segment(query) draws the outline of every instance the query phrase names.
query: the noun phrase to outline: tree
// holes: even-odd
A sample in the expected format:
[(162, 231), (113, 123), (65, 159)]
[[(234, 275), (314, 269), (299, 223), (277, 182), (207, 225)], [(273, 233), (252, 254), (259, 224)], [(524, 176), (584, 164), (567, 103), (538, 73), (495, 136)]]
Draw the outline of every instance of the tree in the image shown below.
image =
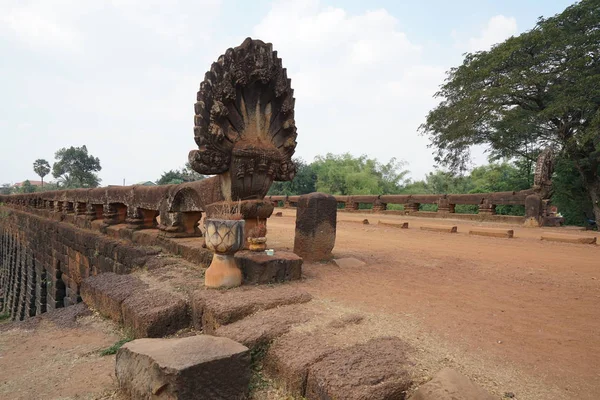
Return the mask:
[(584, 188), (592, 204), (596, 220), (600, 222), (600, 19), (600, 3), (596, 0), (582, 0), (554, 17), (539, 20), (532, 30), (511, 38), (489, 50), (466, 55), (462, 65), (451, 69), (445, 82), (436, 96), (443, 99), (439, 105), (429, 113), (420, 131), (430, 137), (431, 143), (436, 150), (436, 161), (456, 170), (464, 168), (469, 159), (469, 146), (480, 144), (488, 145), (495, 157), (520, 157), (531, 160), (545, 147), (551, 146), (559, 151), (559, 157), (569, 161), (579, 173)]
[(307, 164), (304, 160), (297, 158), (293, 160), (296, 165), (297, 169), (296, 175), (292, 181), (278, 182), (273, 182), (269, 192), (270, 195), (299, 195), (311, 193), (316, 191), (316, 186), (317, 176), (312, 164)]
[(341, 195), (364, 194), (392, 194), (399, 193), (405, 182), (408, 171), (402, 169), (405, 164), (393, 158), (386, 164), (382, 164), (376, 159), (370, 159), (366, 156), (355, 157), (347, 153), (340, 155), (334, 155), (330, 153), (325, 156), (317, 156), (311, 165), (317, 177), (316, 190), (327, 193)]
[(0, 194), (5, 195), (9, 195), (11, 194), (13, 190), (10, 184), (5, 183), (0, 186)]
[(53, 176), (58, 179), (62, 187), (71, 188), (89, 187), (91, 188), (99, 186), (100, 180), (96, 173), (101, 170), (100, 160), (96, 157), (94, 157), (88, 153), (87, 147), (84, 145), (81, 147), (76, 147), (62, 148), (57, 151), (55, 155), (56, 161), (53, 166)]
[(37, 159), (33, 164), (33, 169), (36, 174), (40, 176), (42, 185), (41, 185), (43, 188), (43, 181), (45, 176), (49, 173), (51, 169), (49, 163), (44, 159)]
[(19, 189), (19, 193), (32, 193), (36, 192), (36, 187), (32, 185), (30, 181), (29, 180), (25, 180), (27, 181), (24, 181)]
[(199, 173), (193, 170), (188, 161), (183, 168), (179, 169), (166, 171), (161, 176), (156, 182), (158, 185), (171, 184), (178, 184), (186, 182), (198, 181), (206, 178), (206, 176)]

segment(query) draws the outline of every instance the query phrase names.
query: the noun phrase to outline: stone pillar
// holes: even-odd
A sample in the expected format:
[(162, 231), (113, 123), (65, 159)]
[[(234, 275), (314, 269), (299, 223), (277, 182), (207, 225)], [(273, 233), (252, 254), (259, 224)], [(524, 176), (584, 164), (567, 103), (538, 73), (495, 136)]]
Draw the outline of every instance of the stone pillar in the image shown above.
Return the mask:
[(405, 213), (415, 212), (419, 211), (420, 203), (407, 203), (405, 204), (404, 205), (404, 209)]
[(373, 205), (373, 212), (380, 213), (386, 210), (387, 210), (387, 204), (382, 202), (378, 199), (377, 199)]
[(127, 217), (126, 221), (128, 225), (127, 228), (132, 230), (147, 229), (151, 229), (157, 227), (156, 218), (158, 215), (158, 210), (154, 210), (144, 209), (138, 207), (132, 206), (127, 207)]
[(534, 227), (539, 227), (541, 223), (543, 207), (541, 198), (537, 195), (528, 195), (525, 200), (525, 215), (526, 219), (525, 222), (525, 226)]
[[(344, 209), (348, 211), (355, 211), (359, 209), (359, 204), (354, 202), (351, 200), (347, 202), (346, 201)], [(336, 202), (336, 209), (337, 207), (337, 200)]]
[(483, 203), (479, 205), (478, 212), (481, 215), (495, 215), (496, 213), (496, 205), (488, 203), (489, 202), (485, 201)]
[(324, 260), (332, 258), (331, 252), (335, 244), (337, 213), (337, 202), (334, 196), (322, 193), (311, 193), (311, 194), (300, 196), (297, 209), (294, 248), (294, 253), (309, 261), (315, 261)]

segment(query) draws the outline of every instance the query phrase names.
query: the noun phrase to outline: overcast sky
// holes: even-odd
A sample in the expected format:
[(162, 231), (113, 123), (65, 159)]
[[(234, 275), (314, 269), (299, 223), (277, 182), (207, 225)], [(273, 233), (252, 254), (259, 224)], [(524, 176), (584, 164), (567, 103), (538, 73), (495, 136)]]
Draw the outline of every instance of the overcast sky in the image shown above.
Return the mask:
[[(537, 17), (555, 15), (574, 1), (566, 0), (432, 0), (425, 2), (397, 0), (344, 1), (340, 0), (254, 1), (201, 0), (179, 1), (139, 0), (0, 0), (0, 184), (39, 179), (32, 170), (33, 160), (43, 157), (53, 164), (55, 151), (62, 147), (87, 145), (88, 150), (102, 161), (102, 185), (129, 183), (158, 179), (163, 171), (184, 166), (193, 143), (193, 106), (198, 88), (207, 69), (227, 48), (237, 46), (248, 36), (273, 43), (287, 70), (296, 94), (297, 155), (310, 162), (317, 154), (350, 152), (355, 155), (365, 154), (386, 163), (392, 156), (405, 161), (413, 179), (420, 179), (435, 167), (427, 139), (418, 135), (417, 129), (436, 102), (432, 97), (450, 67), (460, 64), (464, 52), (489, 49), (491, 45), (533, 27)], [(487, 161), (480, 149), (474, 152), (476, 163)]]

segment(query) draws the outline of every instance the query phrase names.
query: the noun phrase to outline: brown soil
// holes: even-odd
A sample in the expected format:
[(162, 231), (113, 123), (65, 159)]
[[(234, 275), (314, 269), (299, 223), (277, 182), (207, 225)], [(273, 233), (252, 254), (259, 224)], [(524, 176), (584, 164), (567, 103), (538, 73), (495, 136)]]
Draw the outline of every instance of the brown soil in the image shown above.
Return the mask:
[[(291, 284), (310, 293), (315, 300), (299, 307), (311, 315), (311, 320), (293, 329), (291, 333), (316, 332), (336, 334), (336, 344), (344, 347), (382, 336), (398, 336), (413, 347), (417, 383), (425, 382), (443, 367), (453, 367), (500, 398), (509, 391), (518, 399), (596, 399), (600, 389), (600, 375), (597, 368), (600, 357), (600, 246), (545, 242), (540, 240), (541, 232), (561, 232), (583, 236), (593, 236), (599, 233), (560, 230), (556, 228), (530, 229), (510, 225), (392, 216), (340, 213), (334, 256), (352, 257), (367, 263), (345, 263), (340, 267), (333, 263), (304, 264), (304, 280)], [(114, 356), (99, 357), (98, 352), (121, 338), (112, 323), (89, 313), (81, 306), (75, 306), (20, 323), (0, 323), (0, 399), (119, 399), (114, 376)], [(290, 251), (294, 240), (294, 210), (283, 210), (283, 217), (269, 219), (268, 247)], [(515, 238), (509, 239), (468, 235), (468, 227), (507, 227), (515, 230)], [(268, 386), (254, 395), (255, 400), (287, 398), (280, 389)], [(421, 225), (457, 225), (458, 233), (438, 233), (419, 230)], [(378, 220), (395, 223), (409, 221), (409, 230), (377, 224)], [(176, 279), (179, 274), (173, 277), (153, 276), (146, 281)], [(351, 315), (358, 323), (341, 323)], [(177, 284), (170, 289), (178, 292), (182, 287)], [(366, 217), (370, 225), (361, 224)]]
[(0, 399), (12, 400), (51, 399), (123, 399), (116, 391), (116, 382), (114, 374), (115, 355), (101, 356), (100, 351), (111, 346), (120, 339), (113, 323), (91, 314), (83, 304), (45, 314), (43, 318), (36, 318), (22, 322), (3, 322), (0, 326)]
[[(600, 390), (598, 363), (600, 356), (600, 246), (543, 242), (539, 239), (542, 232), (566, 232), (558, 228), (526, 228), (511, 225), (404, 217), (399, 216), (339, 213), (335, 257), (356, 257), (366, 262), (365, 266), (341, 268), (332, 263), (304, 265), (306, 279), (298, 285), (327, 307), (368, 313), (371, 333), (402, 335), (422, 350), (422, 363), (425, 373), (434, 373), (444, 365), (453, 365), (500, 397), (510, 391), (520, 399), (596, 399)], [(284, 217), (269, 219), (269, 247), (284, 249), (293, 247), (294, 210), (284, 210)], [(468, 227), (505, 227), (516, 230), (514, 239), (468, 236)], [(436, 233), (419, 230), (420, 225), (458, 225), (458, 233)], [(376, 224), (378, 219), (390, 222), (409, 221), (409, 230)], [(572, 235), (593, 236), (599, 233), (568, 231)], [(372, 224), (362, 225), (366, 217)]]

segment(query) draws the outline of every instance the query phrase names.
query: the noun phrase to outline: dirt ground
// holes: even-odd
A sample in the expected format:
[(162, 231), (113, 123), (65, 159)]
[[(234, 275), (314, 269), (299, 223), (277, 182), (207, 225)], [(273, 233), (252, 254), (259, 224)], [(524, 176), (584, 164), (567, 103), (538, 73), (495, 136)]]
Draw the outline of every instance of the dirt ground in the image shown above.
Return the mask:
[[(499, 397), (522, 399), (597, 399), (600, 394), (600, 246), (544, 242), (539, 240), (541, 232), (558, 230), (446, 220), (340, 213), (334, 256), (361, 259), (367, 265), (339, 267), (332, 263), (304, 265), (305, 279), (294, 284), (312, 293), (315, 299), (310, 304), (320, 316), (313, 324), (323, 323), (334, 316), (356, 313), (364, 316), (364, 322), (339, 334), (351, 335), (353, 341), (386, 335), (400, 336), (419, 350), (417, 362), (424, 382), (444, 366), (456, 368)], [(121, 335), (113, 324), (76, 306), (21, 323), (0, 323), (0, 399), (119, 399), (114, 374), (114, 356), (100, 356), (99, 352), (119, 340)], [(294, 210), (283, 210), (284, 216), (269, 219), (269, 248), (293, 249)], [(514, 228), (515, 239), (468, 236), (468, 227), (475, 226)], [(421, 231), (417, 227), (424, 225), (457, 224), (459, 233), (451, 234)], [(254, 396), (256, 400), (285, 398), (281, 392), (268, 388)], [(378, 220), (389, 222), (409, 221), (409, 230), (377, 225)], [(572, 235), (593, 236), (599, 233), (570, 231)], [(361, 224), (363, 218), (369, 218), (370, 225)]]
[[(299, 284), (327, 305), (366, 312), (383, 328), (396, 326), (413, 341), (420, 341), (434, 368), (450, 361), (465, 373), (498, 395), (513, 394), (520, 399), (598, 399), (600, 392), (600, 246), (546, 242), (539, 239), (542, 232), (557, 231), (584, 236), (598, 236), (598, 232), (565, 231), (559, 228), (524, 228), (519, 226), (433, 219), (339, 213), (335, 257), (355, 257), (368, 264), (361, 267), (339, 267), (333, 264), (309, 264), (303, 269), (307, 279)], [(269, 246), (276, 248), (293, 248), (294, 210), (285, 210), (283, 218), (272, 217), (269, 222)], [(468, 235), (469, 226), (502, 227), (515, 230), (515, 239), (503, 239)], [(447, 224), (458, 225), (458, 234), (421, 231), (418, 226)], [(411, 228), (405, 229), (377, 225), (378, 220), (389, 222), (408, 221)], [(369, 219), (370, 225), (359, 223), (365, 218)]]
[(112, 345), (120, 339), (120, 334), (113, 323), (91, 313), (82, 303), (76, 306), (58, 310), (23, 322), (4, 322), (0, 324), (0, 399), (12, 400), (63, 399), (101, 399), (122, 400), (118, 393), (114, 371), (115, 355), (100, 356), (100, 352)]

